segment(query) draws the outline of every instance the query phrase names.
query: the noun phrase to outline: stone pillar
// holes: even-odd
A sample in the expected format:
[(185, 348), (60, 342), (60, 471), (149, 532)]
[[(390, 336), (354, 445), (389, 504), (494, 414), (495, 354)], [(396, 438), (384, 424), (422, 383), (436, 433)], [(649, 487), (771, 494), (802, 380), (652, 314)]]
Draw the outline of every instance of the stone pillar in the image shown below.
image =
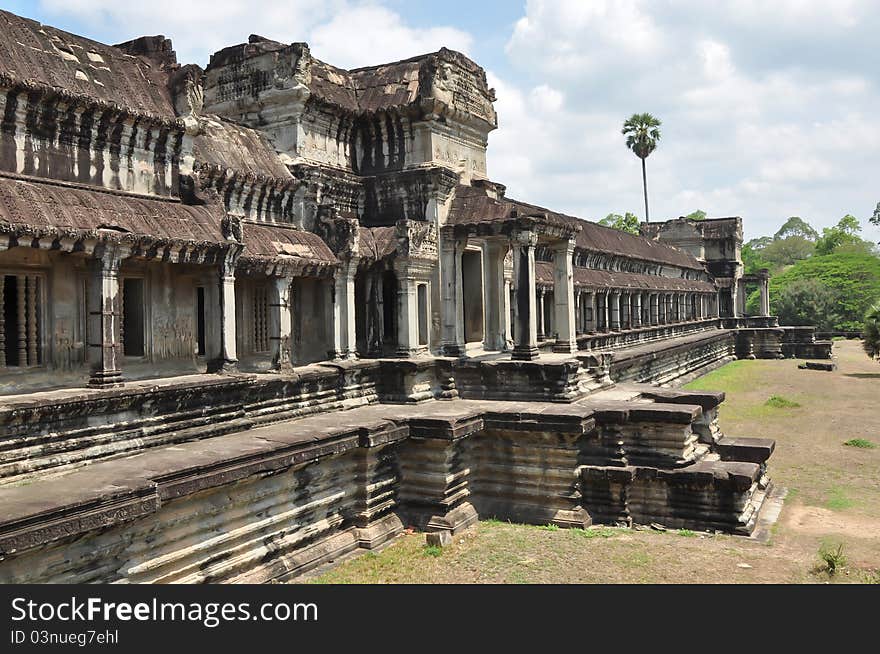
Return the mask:
[(535, 259), (535, 250), (537, 243), (537, 236), (531, 232), (519, 232), (513, 242), (514, 276), (514, 282), (516, 286), (516, 302), (517, 306), (516, 315), (515, 344), (512, 356), (513, 360), (533, 360), (539, 358), (537, 330), (537, 311)]
[(635, 293), (635, 309), (633, 313), (633, 328), (637, 328), (641, 327), (642, 321), (642, 293)]
[(445, 356), (464, 357), (466, 353), (464, 326), (463, 286), (462, 269), (462, 256), (467, 246), (468, 240), (466, 236), (442, 238), (441, 257), (442, 285), (441, 289), (442, 319), (442, 351)]
[(542, 288), (537, 290), (536, 295), (537, 318), (538, 340), (541, 341), (546, 340), (545, 302), (545, 296), (546, 290)]
[(282, 372), (291, 371), (293, 367), (291, 358), (292, 346), (291, 291), (292, 279), (285, 277), (276, 277), (270, 280), (268, 302), (270, 343), (273, 369)]
[(417, 281), (407, 271), (403, 265), (395, 269), (398, 280), (397, 329), (397, 355), (401, 357), (410, 357), (418, 355), (424, 349), (419, 343), (418, 285)]
[(505, 278), (504, 287), (504, 295), (503, 299), (504, 307), (504, 331), (505, 337), (504, 350), (507, 351), (512, 347), (513, 332), (511, 316), (511, 298), (512, 280)]
[(207, 368), (209, 372), (231, 372), (236, 370), (238, 365), (236, 339), (237, 335), (236, 319), (235, 276), (235, 265), (239, 252), (230, 252), (221, 260), (218, 279), (219, 323), (219, 329), (220, 345), (217, 358), (209, 362)]
[(358, 257), (352, 257), (342, 261), (334, 277), (333, 298), (333, 343), (331, 355), (334, 359), (345, 359), (356, 358), (355, 290), (355, 278), (357, 267)]
[(573, 257), (575, 246), (574, 240), (565, 240), (554, 245), (554, 310), (555, 317), (554, 324), (557, 340), (553, 352), (566, 353), (574, 353), (578, 350), (575, 326), (575, 311), (573, 277)]
[(504, 317), (509, 315), (508, 298), (506, 293), (505, 274), (505, 259), (509, 245), (506, 241), (487, 240), (483, 248), (485, 304), (484, 350), (505, 350), (508, 334), (506, 327), (508, 320)]
[(611, 304), (610, 291), (606, 289), (606, 290), (602, 295), (602, 300), (601, 331), (606, 332), (610, 331), (610, 308)]
[(598, 319), (598, 294), (594, 291), (587, 293), (588, 302), (587, 300), (587, 307), (589, 310), (587, 317), (585, 330), (592, 333), (598, 331), (597, 325)]
[(583, 292), (579, 290), (576, 290), (574, 295), (575, 299), (575, 332), (577, 336), (584, 332), (583, 299)]
[[(96, 252), (96, 256), (88, 262), (89, 276), (87, 306), (88, 310), (88, 357), (90, 368), (89, 386), (105, 388), (122, 386), (123, 380), (120, 364), (122, 346), (120, 336), (122, 313), (119, 273), (120, 264), (127, 252), (122, 252), (119, 246), (112, 244), (102, 244)], [(19, 298), (24, 297), (24, 285), (19, 284)]]
[(608, 323), (609, 331), (616, 331), (620, 329), (620, 307), (621, 293), (618, 291), (614, 290), (610, 292), (611, 297), (610, 304), (610, 313)]
[(769, 278), (764, 278), (761, 280), (760, 293), (760, 315), (765, 317), (770, 316), (769, 282)]
[(660, 324), (659, 294), (655, 293), (650, 294), (651, 306), (651, 323), (654, 327)]

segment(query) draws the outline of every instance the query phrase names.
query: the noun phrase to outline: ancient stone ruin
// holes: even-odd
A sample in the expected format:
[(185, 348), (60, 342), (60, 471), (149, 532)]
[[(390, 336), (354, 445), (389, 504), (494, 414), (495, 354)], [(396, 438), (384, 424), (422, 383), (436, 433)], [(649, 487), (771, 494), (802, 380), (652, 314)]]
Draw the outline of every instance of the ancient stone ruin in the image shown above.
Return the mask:
[[(285, 579), (359, 548), (376, 548), (408, 527), (456, 533), (481, 517), (582, 528), (593, 524), (649, 524), (750, 535), (771, 487), (766, 466), (774, 443), (724, 436), (716, 420), (723, 394), (676, 390), (681, 383), (736, 358), (829, 358), (830, 342), (816, 342), (812, 328), (782, 328), (769, 313), (766, 276), (743, 276), (741, 218), (647, 224), (638, 237), (507, 197), (504, 186), (487, 178), (486, 147), (497, 118), (483, 69), (449, 49), (381, 66), (346, 71), (315, 59), (306, 43), (283, 44), (256, 36), (213, 54), (208, 68), (178, 64), (171, 43), (161, 35), (108, 46), (0, 11), (0, 577), (1, 582), (216, 582)], [(761, 316), (745, 316), (745, 297), (752, 287), (762, 290)]]

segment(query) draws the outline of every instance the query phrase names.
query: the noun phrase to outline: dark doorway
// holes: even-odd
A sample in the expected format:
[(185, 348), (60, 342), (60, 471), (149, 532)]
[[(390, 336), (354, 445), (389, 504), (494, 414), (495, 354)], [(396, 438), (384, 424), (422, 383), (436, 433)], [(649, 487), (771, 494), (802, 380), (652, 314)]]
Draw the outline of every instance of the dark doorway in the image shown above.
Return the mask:
[(144, 279), (131, 278), (123, 280), (123, 313), (122, 330), (123, 352), (125, 356), (143, 357), (145, 353), (145, 310)]
[(481, 253), (476, 251), (467, 251), (462, 254), (462, 269), (464, 328), (465, 341), (469, 343), (480, 342), (484, 339), (483, 311), (483, 278)]
[(382, 278), (383, 290), (383, 318), (384, 336), (383, 341), (386, 350), (397, 348), (397, 322), (398, 288), (398, 281), (396, 275), (393, 271), (385, 271)]
[(7, 366), (18, 366), (23, 365), (19, 360), (19, 324), (17, 307), (18, 303), (18, 291), (17, 278), (13, 276), (4, 276), (3, 306), (5, 325), (5, 358)]
[(205, 304), (205, 287), (197, 287), (196, 291), (197, 299), (196, 316), (197, 338), (197, 354), (203, 357), (206, 353), (206, 327)]

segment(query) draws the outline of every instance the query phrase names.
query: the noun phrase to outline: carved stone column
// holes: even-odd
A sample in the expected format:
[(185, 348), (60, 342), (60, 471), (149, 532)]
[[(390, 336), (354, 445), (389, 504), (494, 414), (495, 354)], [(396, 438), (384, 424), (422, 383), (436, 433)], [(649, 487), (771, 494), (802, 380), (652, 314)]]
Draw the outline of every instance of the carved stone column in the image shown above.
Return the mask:
[(450, 237), (442, 238), (441, 245), (441, 262), (442, 284), (441, 292), (442, 314), (442, 346), (443, 354), (447, 356), (463, 357), (466, 353), (464, 326), (463, 287), (462, 268), (462, 255), (467, 246), (467, 237)]
[(538, 338), (539, 342), (547, 339), (546, 330), (545, 307), (545, 298), (546, 290), (542, 288), (537, 291), (536, 297)]
[(352, 256), (342, 261), (334, 277), (333, 302), (333, 342), (331, 356), (335, 359), (347, 359), (356, 358), (355, 287), (355, 279), (359, 257)]
[(642, 321), (642, 296), (641, 292), (635, 294), (635, 308), (633, 312), (633, 328), (637, 328), (641, 327)]
[(291, 291), (292, 280), (288, 277), (276, 277), (270, 280), (268, 297), (270, 343), (273, 369), (282, 372), (289, 372), (293, 368), (291, 356), (292, 348)]
[[(119, 246), (107, 243), (99, 245), (95, 252), (95, 258), (88, 261), (89, 272), (88, 295), (87, 301), (88, 313), (87, 329), (89, 349), (88, 354), (90, 369), (89, 386), (105, 388), (122, 386), (123, 380), (120, 364), (122, 350), (120, 335), (122, 312), (119, 279), (119, 269), (122, 259), (129, 254)], [(22, 284), (19, 293), (20, 298), (24, 293)]]
[(236, 326), (235, 271), (235, 264), (240, 250), (229, 250), (220, 263), (218, 274), (218, 289), (220, 320), (220, 343), (219, 356), (208, 364), (208, 372), (229, 372), (237, 369)]
[(610, 304), (609, 329), (611, 331), (618, 331), (620, 328), (620, 312), (621, 292), (614, 290), (610, 292), (611, 297)]
[(574, 353), (578, 350), (575, 325), (575, 310), (573, 276), (573, 257), (575, 246), (574, 240), (564, 240), (554, 246), (554, 296), (556, 343), (553, 348), (555, 352), (566, 353)]
[(769, 278), (764, 278), (761, 280), (760, 291), (760, 316), (770, 316), (769, 282)]
[(483, 247), (485, 308), (485, 325), (484, 346), (485, 350), (505, 350), (508, 336), (506, 325), (509, 319), (504, 318), (509, 314), (509, 298), (506, 291), (505, 276), (505, 259), (509, 246), (508, 241), (487, 240)]
[(409, 357), (416, 356), (426, 350), (427, 346), (420, 345), (419, 338), (419, 327), (418, 282), (407, 261), (398, 261), (395, 270), (398, 280), (398, 303), (397, 307), (398, 325), (397, 341), (398, 341), (397, 355), (401, 357)]
[(534, 360), (539, 357), (537, 327), (537, 311), (535, 257), (535, 250), (537, 243), (537, 236), (532, 232), (519, 232), (512, 243), (514, 266), (514, 281), (516, 285), (516, 315), (515, 344), (512, 356), (513, 360)]
[(610, 331), (610, 308), (611, 304), (610, 291), (606, 290), (603, 294), (602, 331), (606, 332)]

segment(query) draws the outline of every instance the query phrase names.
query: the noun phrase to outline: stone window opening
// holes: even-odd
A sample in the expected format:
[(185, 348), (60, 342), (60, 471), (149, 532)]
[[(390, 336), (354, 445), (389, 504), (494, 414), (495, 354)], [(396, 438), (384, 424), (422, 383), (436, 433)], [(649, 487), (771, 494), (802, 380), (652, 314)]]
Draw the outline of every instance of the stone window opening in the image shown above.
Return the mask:
[(145, 313), (146, 306), (145, 283), (143, 278), (132, 277), (123, 279), (121, 287), (122, 297), (122, 319), (120, 327), (120, 337), (123, 347), (123, 355), (129, 357), (145, 357)]
[(265, 286), (254, 287), (252, 309), (252, 320), (253, 352), (256, 354), (268, 353), (270, 349), (269, 344), (269, 333), (268, 292)]
[(42, 340), (44, 308), (44, 276), (31, 273), (0, 273), (0, 368), (16, 367), (21, 368), (33, 367), (42, 365), (44, 356)]

